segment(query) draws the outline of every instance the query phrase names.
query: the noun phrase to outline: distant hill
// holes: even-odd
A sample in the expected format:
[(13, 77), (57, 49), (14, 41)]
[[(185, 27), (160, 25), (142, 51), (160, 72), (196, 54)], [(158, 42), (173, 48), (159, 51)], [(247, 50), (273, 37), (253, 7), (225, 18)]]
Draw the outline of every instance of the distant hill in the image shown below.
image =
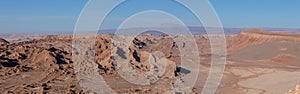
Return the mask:
[[(288, 28), (259, 28), (259, 29), (271, 32), (277, 32), (294, 33), (300, 33), (300, 29)], [(189, 29), (192, 33), (192, 34), (196, 35), (207, 34), (207, 33), (204, 27), (188, 27)], [(242, 32), (243, 30), (248, 29), (250, 28), (223, 28), (225, 34), (238, 34)], [(99, 34), (108, 34), (113, 33), (117, 31), (117, 29), (107, 29), (105, 30), (99, 30)], [(156, 35), (165, 34), (158, 31), (152, 30), (148, 30), (150, 31), (146, 31), (142, 34), (148, 33), (152, 33), (150, 34)], [(129, 28), (131, 29), (126, 29), (123, 31), (132, 31), (141, 29), (145, 29), (146, 28)], [(175, 31), (179, 29), (175, 27), (174, 28), (170, 27), (166, 27), (168, 28), (163, 28), (161, 29), (165, 29), (173, 31), (173, 30)], [(210, 27), (209, 28), (209, 29), (214, 31), (219, 30), (218, 28)], [(146, 29), (151, 29), (152, 28), (148, 28)]]

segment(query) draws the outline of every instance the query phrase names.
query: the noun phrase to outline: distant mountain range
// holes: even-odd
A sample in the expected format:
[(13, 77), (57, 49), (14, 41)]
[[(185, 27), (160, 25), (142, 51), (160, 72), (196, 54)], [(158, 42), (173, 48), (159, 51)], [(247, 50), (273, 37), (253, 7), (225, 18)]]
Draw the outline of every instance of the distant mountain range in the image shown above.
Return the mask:
[[(259, 29), (271, 32), (278, 32), (295, 33), (300, 33), (300, 28), (223, 28), (225, 34), (238, 34), (243, 31), (247, 29)], [(47, 35), (62, 34), (72, 34), (75, 32), (71, 31), (63, 31), (61, 32), (46, 32), (48, 33), (42, 32), (30, 32), (26, 33), (22, 32), (18, 33), (1, 33), (0, 31), (0, 36), (2, 37), (11, 34), (20, 34), (25, 35), (30, 34), (28, 35), (35, 34)], [(128, 32), (140, 30), (149, 30), (141, 34), (150, 33), (156, 35), (164, 34), (164, 33), (154, 30), (151, 29), (153, 28), (139, 27), (141, 28), (136, 28), (120, 29), (123, 31), (128, 31)], [(191, 32), (192, 34), (196, 35), (203, 34), (207, 34), (207, 33), (204, 27), (200, 27), (191, 26), (187, 27)], [(178, 27), (167, 26), (165, 27), (158, 27), (163, 30), (167, 30), (177, 32), (182, 32), (182, 27), (181, 29)], [(103, 29), (98, 31), (98, 34), (113, 34), (118, 30), (116, 29)], [(220, 29), (212, 27), (209, 27), (209, 29), (213, 31), (220, 30)], [(95, 32), (88, 31), (86, 33), (93, 33)]]
[[(223, 28), (225, 34), (238, 34), (244, 30), (249, 29), (259, 29), (271, 32), (278, 32), (295, 33), (300, 33), (300, 27), (299, 29), (297, 28)], [(188, 27), (192, 34), (196, 35), (203, 34), (207, 34), (207, 33), (204, 27)], [(118, 30), (116, 29), (108, 29), (104, 30), (99, 30), (99, 34), (115, 33)], [(149, 29), (149, 31), (146, 31), (143, 33), (142, 34), (150, 33), (155, 35), (164, 34), (164, 33), (158, 31), (152, 30), (150, 30), (152, 28), (146, 28), (146, 29)], [(161, 29), (163, 30), (170, 30), (172, 31), (181, 30), (175, 27), (169, 27), (165, 28), (165, 27)], [(141, 30), (145, 29), (145, 28), (129, 28), (131, 29), (123, 29), (123, 31), (132, 31)], [(220, 30), (221, 29), (210, 27), (208, 28), (213, 31), (218, 30)]]

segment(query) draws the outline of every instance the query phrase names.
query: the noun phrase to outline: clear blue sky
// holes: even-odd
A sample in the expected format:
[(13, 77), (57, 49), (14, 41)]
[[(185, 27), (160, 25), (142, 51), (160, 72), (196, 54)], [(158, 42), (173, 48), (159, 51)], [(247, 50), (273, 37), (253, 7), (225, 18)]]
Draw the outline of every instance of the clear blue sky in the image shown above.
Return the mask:
[[(46, 33), (50, 34), (55, 33), (72, 32), (76, 23), (77, 18), (83, 8), (87, 2), (87, 0), (1, 0), (0, 3), (0, 33)], [(220, 18), (222, 22), (224, 27), (251, 28), (269, 27), (280, 28), (300, 28), (300, 0), (210, 0), (212, 4)], [(188, 25), (192, 25), (195, 21), (192, 15), (188, 12), (181, 6), (171, 1), (165, 0), (128, 0), (128, 2), (122, 6), (116, 8), (114, 12), (112, 12), (104, 25), (115, 25), (135, 11), (149, 9), (162, 9), (174, 14), (179, 14), (177, 15), (181, 20), (185, 20), (191, 23)]]

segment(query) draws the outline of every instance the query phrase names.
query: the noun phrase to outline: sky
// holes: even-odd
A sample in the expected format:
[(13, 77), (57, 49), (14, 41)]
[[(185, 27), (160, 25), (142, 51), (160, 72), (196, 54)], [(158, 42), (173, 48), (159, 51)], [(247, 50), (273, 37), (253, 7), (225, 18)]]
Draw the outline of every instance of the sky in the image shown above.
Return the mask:
[[(82, 10), (88, 1), (89, 0), (0, 0), (0, 33), (33, 33), (44, 34), (67, 33), (72, 33), (76, 24), (76, 22)], [(224, 27), (237, 28), (261, 28), (265, 27), (278, 28), (300, 28), (300, 0), (210, 0), (210, 1), (216, 12)], [(161, 10), (174, 15), (190, 26), (201, 24), (190, 11), (183, 6), (171, 0), (127, 0), (127, 1), (113, 10), (107, 17), (101, 29), (112, 29), (117, 28), (120, 23), (135, 13), (146, 10)], [(143, 23), (143, 20), (153, 20), (162, 21), (160, 17), (148, 15), (147, 19), (143, 19), (138, 23)], [(101, 12), (101, 10), (94, 9), (95, 12)], [(156, 25), (160, 26), (161, 22)], [(196, 6), (202, 4), (194, 4)], [(171, 22), (164, 24), (172, 24)]]

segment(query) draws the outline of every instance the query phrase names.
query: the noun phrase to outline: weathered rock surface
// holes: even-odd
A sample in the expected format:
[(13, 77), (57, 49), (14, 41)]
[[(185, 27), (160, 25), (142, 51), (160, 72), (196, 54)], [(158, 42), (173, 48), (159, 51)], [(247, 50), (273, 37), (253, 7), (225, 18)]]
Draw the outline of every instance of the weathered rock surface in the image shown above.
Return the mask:
[[(146, 35), (142, 35), (131, 38), (128, 36), (119, 36), (121, 40), (115, 41), (114, 35), (110, 34), (103, 34), (96, 37), (94, 48), (88, 49), (93, 52), (84, 54), (95, 56), (95, 63), (88, 64), (84, 63), (89, 57), (77, 57), (84, 62), (75, 62), (72, 56), (79, 53), (80, 49), (76, 49), (72, 47), (73, 35), (53, 35), (38, 39), (28, 41), (14, 42), (11, 43), (3, 39), (0, 39), (0, 92), (5, 94), (14, 93), (70, 93), (74, 94), (83, 93), (93, 93), (87, 90), (81, 84), (93, 85), (93, 90), (97, 90), (100, 86), (96, 83), (106, 84), (116, 93), (157, 93), (161, 94), (168, 93), (176, 93), (175, 86), (175, 82), (189, 82), (182, 78), (190, 74), (192, 70), (186, 69), (181, 66), (182, 56), (190, 56), (190, 54), (182, 54), (179, 49), (182, 48), (191, 49), (191, 46), (187, 46), (185, 42), (181, 43), (176, 42), (172, 37), (163, 35), (159, 36)], [(221, 94), (252, 94), (267, 93), (272, 90), (278, 92), (287, 91), (286, 88), (294, 85), (290, 83), (298, 84), (294, 77), (283, 77), (286, 75), (294, 75), (299, 73), (300, 49), (299, 35), (291, 34), (271, 33), (259, 30), (248, 30), (236, 35), (226, 35), (226, 38), (228, 54), (227, 59), (229, 63), (226, 67), (222, 81), (216, 93)], [(209, 37), (206, 35), (194, 35), (196, 46), (200, 55), (201, 65), (199, 69), (199, 75), (194, 87), (190, 88), (192, 93), (201, 93), (208, 74), (210, 70), (212, 53), (211, 53)], [(94, 77), (87, 77), (89, 80), (78, 79), (81, 72)], [(273, 79), (272, 77), (282, 78), (285, 81), (273, 80), (263, 81), (263, 79)], [(99, 76), (105, 81), (93, 82), (89, 82), (98, 78)], [(269, 87), (271, 85), (284, 83), (285, 88), (280, 86)], [(87, 67), (76, 70), (74, 65), (82, 67)], [(81, 43), (92, 42), (89, 40), (82, 40)], [(256, 85), (261, 85), (258, 87), (252, 87)], [(289, 94), (297, 90), (292, 90)], [(256, 84), (255, 82), (261, 82)]]

